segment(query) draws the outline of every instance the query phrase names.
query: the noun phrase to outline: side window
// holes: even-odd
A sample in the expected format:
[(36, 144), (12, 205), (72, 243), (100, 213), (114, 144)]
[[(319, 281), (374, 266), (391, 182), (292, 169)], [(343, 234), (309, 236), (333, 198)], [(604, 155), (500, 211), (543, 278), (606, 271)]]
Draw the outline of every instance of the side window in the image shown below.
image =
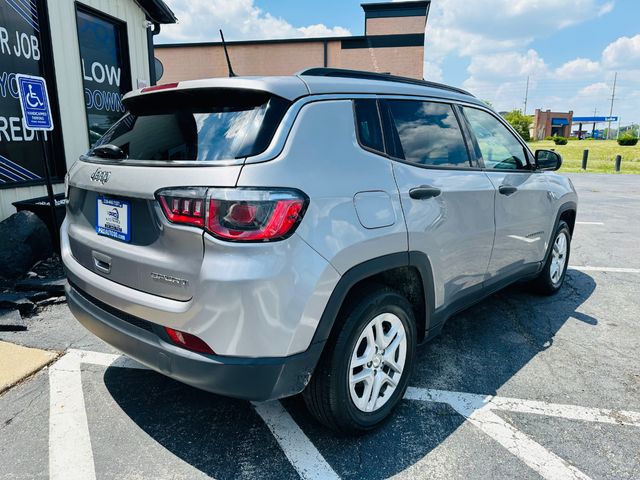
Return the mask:
[(391, 122), (395, 128), (400, 146), (395, 149), (394, 156), (415, 164), (423, 166), (446, 167), (470, 167), (468, 153), (458, 121), (451, 105), (441, 103), (406, 100), (386, 100)]
[(377, 102), (375, 99), (358, 99), (354, 101), (354, 106), (358, 138), (361, 145), (380, 152), (384, 153), (384, 146), (382, 136), (381, 125), (378, 113)]
[(528, 169), (525, 151), (523, 146), (509, 130), (499, 121), (489, 113), (475, 108), (463, 107), (464, 113), (477, 140), (486, 169), (498, 169), (521, 170)]

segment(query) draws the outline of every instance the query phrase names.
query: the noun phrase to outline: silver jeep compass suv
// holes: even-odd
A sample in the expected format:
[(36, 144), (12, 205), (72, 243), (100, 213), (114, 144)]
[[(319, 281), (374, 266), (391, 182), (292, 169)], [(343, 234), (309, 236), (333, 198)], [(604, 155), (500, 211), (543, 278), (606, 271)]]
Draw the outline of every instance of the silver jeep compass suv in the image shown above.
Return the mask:
[(405, 394), (417, 345), (437, 335), (448, 317), (518, 279), (530, 279), (542, 293), (554, 293), (563, 285), (578, 199), (569, 179), (550, 172), (559, 168), (562, 159), (553, 151), (532, 151), (501, 117), (467, 92), (443, 85), (366, 72), (319, 68), (288, 77), (219, 78), (153, 86), (127, 94), (123, 102), (129, 112), (70, 170), (67, 181), (68, 211), (62, 231), (62, 254), (68, 277), (67, 293), (70, 309), (84, 326), (111, 345), (150, 368), (192, 386), (231, 397), (262, 401), (303, 393), (308, 408), (325, 425), (343, 431), (366, 431), (378, 426)]

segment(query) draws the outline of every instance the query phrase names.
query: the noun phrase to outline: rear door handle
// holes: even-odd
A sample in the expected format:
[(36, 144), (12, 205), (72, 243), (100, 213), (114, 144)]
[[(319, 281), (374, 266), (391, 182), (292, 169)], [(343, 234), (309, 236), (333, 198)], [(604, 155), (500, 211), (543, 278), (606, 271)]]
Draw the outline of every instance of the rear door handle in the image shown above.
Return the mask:
[(106, 273), (104, 274), (109, 274), (111, 269), (111, 258), (108, 256), (98, 252), (94, 251), (92, 253), (95, 268), (101, 272)]
[(498, 190), (500, 194), (508, 196), (513, 194), (513, 193), (517, 192), (518, 188), (513, 186), (501, 185)]
[(423, 186), (416, 187), (409, 190), (409, 194), (410, 198), (415, 199), (426, 199), (438, 196), (441, 194), (441, 189), (427, 185), (421, 185)]

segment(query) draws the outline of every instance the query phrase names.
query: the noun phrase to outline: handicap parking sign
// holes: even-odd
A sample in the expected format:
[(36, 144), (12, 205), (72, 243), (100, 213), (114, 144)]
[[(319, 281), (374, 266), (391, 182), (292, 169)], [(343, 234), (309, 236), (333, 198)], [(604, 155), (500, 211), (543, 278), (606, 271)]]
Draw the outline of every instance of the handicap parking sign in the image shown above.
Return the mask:
[(47, 93), (46, 82), (42, 77), (19, 74), (15, 76), (17, 78), (19, 94), (25, 127), (31, 130), (45, 130), (49, 131), (53, 130), (53, 124), (49, 101)]

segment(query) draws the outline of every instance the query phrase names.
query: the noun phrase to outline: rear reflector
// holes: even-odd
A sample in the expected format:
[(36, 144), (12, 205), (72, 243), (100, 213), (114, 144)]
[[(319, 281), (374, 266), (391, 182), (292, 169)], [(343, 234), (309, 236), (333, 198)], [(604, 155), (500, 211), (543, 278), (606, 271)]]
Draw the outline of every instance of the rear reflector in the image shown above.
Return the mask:
[(299, 191), (291, 189), (223, 188), (188, 188), (182, 189), (176, 188), (159, 191), (157, 195), (165, 215), (171, 222), (201, 227), (217, 238), (229, 241), (252, 242), (259, 242), (281, 240), (291, 235), (303, 217), (309, 199)]
[(191, 334), (165, 327), (165, 330), (173, 342), (177, 345), (184, 348), (198, 353), (215, 354), (215, 352), (201, 339)]

